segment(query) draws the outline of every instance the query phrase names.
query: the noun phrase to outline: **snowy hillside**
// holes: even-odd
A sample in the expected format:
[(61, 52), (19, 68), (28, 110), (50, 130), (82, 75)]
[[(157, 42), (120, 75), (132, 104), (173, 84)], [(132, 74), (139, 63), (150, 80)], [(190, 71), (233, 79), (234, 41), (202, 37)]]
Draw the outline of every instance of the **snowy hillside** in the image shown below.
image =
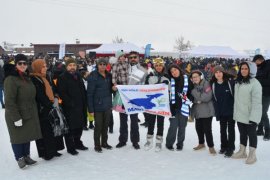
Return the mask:
[[(118, 142), (119, 130), (119, 117), (117, 113), (114, 113), (115, 125), (113, 134), (109, 134), (109, 138), (108, 143), (114, 147), (113, 150), (104, 150), (103, 153), (96, 153), (93, 148), (94, 147), (93, 138), (93, 130), (83, 132), (83, 143), (91, 149), (84, 152), (80, 151), (79, 156), (72, 156), (65, 151), (67, 150), (60, 151), (63, 155), (50, 161), (45, 161), (39, 158), (38, 159), (35, 143), (31, 142), (31, 151), (33, 159), (38, 160), (38, 164), (23, 170), (19, 169), (13, 155), (11, 147), (4, 117), (4, 110), (0, 109), (0, 180), (26, 179), (31, 180), (45, 180), (63, 179), (68, 180), (72, 179), (115, 180), (169, 180), (174, 179), (176, 180), (185, 179), (208, 180), (213, 179), (217, 180), (222, 179), (233, 180), (237, 179), (246, 180), (253, 179), (264, 180), (268, 180), (270, 176), (270, 142), (263, 141), (261, 136), (258, 138), (257, 161), (254, 165), (246, 165), (243, 160), (237, 160), (223, 157), (223, 155), (219, 155), (213, 156), (209, 154), (208, 149), (196, 152), (192, 149), (198, 142), (194, 123), (188, 123), (186, 134), (186, 138), (183, 151), (179, 152), (175, 151), (173, 152), (164, 148), (164, 141), (162, 151), (158, 153), (153, 150), (145, 151), (143, 148), (146, 138), (147, 128), (140, 127), (140, 140), (141, 150), (134, 150), (130, 142), (124, 148), (116, 149), (115, 146)], [(213, 124), (213, 131), (215, 147), (218, 152), (220, 144), (219, 125), (214, 119)], [(164, 137), (166, 138), (169, 122), (165, 119)], [(236, 146), (238, 151), (239, 143), (239, 134), (236, 126)], [(143, 116), (139, 115), (140, 119), (143, 120)]]

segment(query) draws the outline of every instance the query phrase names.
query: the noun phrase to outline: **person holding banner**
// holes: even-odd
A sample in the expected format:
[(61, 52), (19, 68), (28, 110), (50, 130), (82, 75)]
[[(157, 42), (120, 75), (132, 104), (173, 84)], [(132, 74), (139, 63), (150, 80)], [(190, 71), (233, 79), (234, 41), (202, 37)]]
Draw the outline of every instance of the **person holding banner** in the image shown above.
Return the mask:
[[(140, 85), (145, 83), (145, 81), (147, 74), (146, 70), (142, 67), (140, 66), (139, 61), (139, 53), (134, 51), (130, 51), (128, 59), (129, 59), (129, 64), (125, 63), (124, 61), (122, 62), (118, 62), (119, 64), (122, 63), (122, 65), (115, 65), (112, 72), (113, 74), (113, 81), (114, 85), (117, 85), (117, 83), (122, 83), (124, 86), (126, 82), (126, 84), (129, 85)], [(128, 125), (127, 123), (128, 119), (128, 115), (124, 113), (120, 113), (120, 130), (119, 143), (115, 146), (118, 148), (125, 146), (128, 139)], [(140, 149), (139, 143), (138, 143), (140, 138), (139, 136), (138, 115), (139, 114), (132, 114), (130, 115), (131, 123), (131, 141), (135, 149)]]
[(185, 131), (189, 114), (189, 108), (190, 100), (188, 99), (192, 98), (190, 91), (192, 87), (192, 84), (189, 79), (188, 76), (183, 73), (178, 65), (174, 64), (173, 64), (169, 66), (168, 73), (170, 77), (170, 83), (171, 87), (170, 92), (171, 96), (170, 97), (170, 107), (172, 115), (173, 116), (169, 119), (170, 123), (166, 139), (166, 148), (172, 151), (174, 150), (173, 143), (174, 145), (176, 138), (176, 134), (177, 136), (177, 145), (176, 150), (181, 151), (183, 148), (185, 137)]
[(108, 149), (113, 149), (107, 142), (108, 138), (108, 130), (109, 122), (111, 117), (112, 99), (112, 87), (111, 74), (108, 72), (106, 70), (107, 61), (103, 58), (97, 59), (97, 69), (90, 74), (88, 78), (87, 96), (88, 100), (88, 110), (91, 115), (94, 115), (95, 122), (94, 135), (95, 151), (101, 153), (103, 148)]
[[(163, 140), (164, 120), (164, 116), (149, 114), (147, 114), (148, 122), (148, 126), (147, 141), (144, 146), (145, 148), (145, 150), (149, 150), (153, 147), (153, 143), (154, 131), (156, 119), (157, 119), (157, 129), (156, 142), (155, 151), (158, 152), (161, 150)], [(153, 60), (154, 68), (154, 72), (149, 74), (146, 78), (146, 80), (145, 84), (158, 84), (162, 83), (169, 84), (169, 77), (165, 72), (164, 60), (160, 58), (157, 58)]]
[(211, 86), (209, 82), (203, 78), (202, 73), (201, 71), (197, 70), (193, 70), (190, 75), (193, 83), (194, 83), (194, 87), (191, 92), (192, 96), (194, 97), (192, 109), (193, 112), (195, 117), (195, 124), (197, 135), (198, 135), (199, 143), (196, 147), (192, 148), (195, 150), (199, 150), (205, 148), (204, 141), (205, 141), (204, 136), (206, 137), (207, 145), (208, 145), (210, 154), (215, 155), (216, 155), (216, 152), (214, 146), (212, 131), (212, 119), (215, 114), (212, 98), (212, 94), (213, 95)]

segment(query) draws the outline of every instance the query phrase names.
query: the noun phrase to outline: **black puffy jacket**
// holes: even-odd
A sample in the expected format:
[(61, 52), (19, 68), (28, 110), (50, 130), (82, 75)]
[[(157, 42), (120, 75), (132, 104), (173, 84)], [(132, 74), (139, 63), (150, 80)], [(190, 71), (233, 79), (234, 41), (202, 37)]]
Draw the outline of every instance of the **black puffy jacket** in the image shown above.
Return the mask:
[(270, 60), (266, 60), (268, 61), (265, 61), (261, 64), (259, 65), (257, 70), (256, 79), (261, 83), (263, 91), (263, 96), (270, 96)]

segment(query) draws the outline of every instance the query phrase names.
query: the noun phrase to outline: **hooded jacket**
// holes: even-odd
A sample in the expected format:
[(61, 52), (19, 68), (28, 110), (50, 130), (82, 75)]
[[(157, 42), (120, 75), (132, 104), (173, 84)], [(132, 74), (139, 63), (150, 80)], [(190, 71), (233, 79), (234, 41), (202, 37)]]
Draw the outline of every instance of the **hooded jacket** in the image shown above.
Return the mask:
[[(10, 137), (11, 144), (18, 144), (30, 142), (30, 141), (39, 139), (42, 137), (41, 132), (36, 101), (35, 96), (36, 98), (36, 89), (29, 77), (26, 73), (22, 78), (16, 70), (14, 65), (8, 65), (5, 69), (5, 75), (6, 75), (4, 83), (5, 99), (5, 103), (6, 107), (5, 112), (5, 117)], [(21, 118), (23, 126), (17, 127), (14, 124), (14, 122), (20, 120)]]
[(250, 70), (250, 74), (251, 78), (249, 79), (249, 83), (242, 83), (240, 84), (239, 82), (235, 84), (235, 91), (234, 89), (235, 94), (234, 99), (234, 110), (233, 119), (238, 122), (239, 122), (246, 124), (250, 124), (249, 120), (258, 124), (261, 120), (262, 112), (262, 87), (258, 80), (255, 77), (257, 69), (255, 63), (249, 62), (247, 62), (248, 65)]

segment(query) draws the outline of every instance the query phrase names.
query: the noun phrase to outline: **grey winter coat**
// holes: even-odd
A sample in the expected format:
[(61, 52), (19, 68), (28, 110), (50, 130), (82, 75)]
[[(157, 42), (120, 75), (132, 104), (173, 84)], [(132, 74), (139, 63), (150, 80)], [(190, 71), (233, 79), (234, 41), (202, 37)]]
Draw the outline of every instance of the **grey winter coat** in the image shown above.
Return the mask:
[[(20, 144), (30, 142), (30, 141), (39, 139), (42, 137), (41, 132), (39, 121), (37, 106), (36, 101), (36, 89), (31, 80), (27, 77), (23, 80), (18, 74), (15, 70), (11, 75), (6, 78), (4, 82), (5, 100), (6, 106), (5, 113), (5, 117), (10, 137), (11, 144)], [(19, 120), (22, 119), (22, 126), (18, 127), (14, 125), (14, 122)]]
[(202, 80), (201, 80), (200, 84), (196, 85), (194, 83), (194, 87), (191, 91), (191, 95), (192, 95), (194, 99), (193, 102), (192, 111), (194, 115), (195, 119), (204, 118), (213, 117), (215, 113), (213, 104), (212, 99), (212, 91), (210, 83), (204, 79)]

